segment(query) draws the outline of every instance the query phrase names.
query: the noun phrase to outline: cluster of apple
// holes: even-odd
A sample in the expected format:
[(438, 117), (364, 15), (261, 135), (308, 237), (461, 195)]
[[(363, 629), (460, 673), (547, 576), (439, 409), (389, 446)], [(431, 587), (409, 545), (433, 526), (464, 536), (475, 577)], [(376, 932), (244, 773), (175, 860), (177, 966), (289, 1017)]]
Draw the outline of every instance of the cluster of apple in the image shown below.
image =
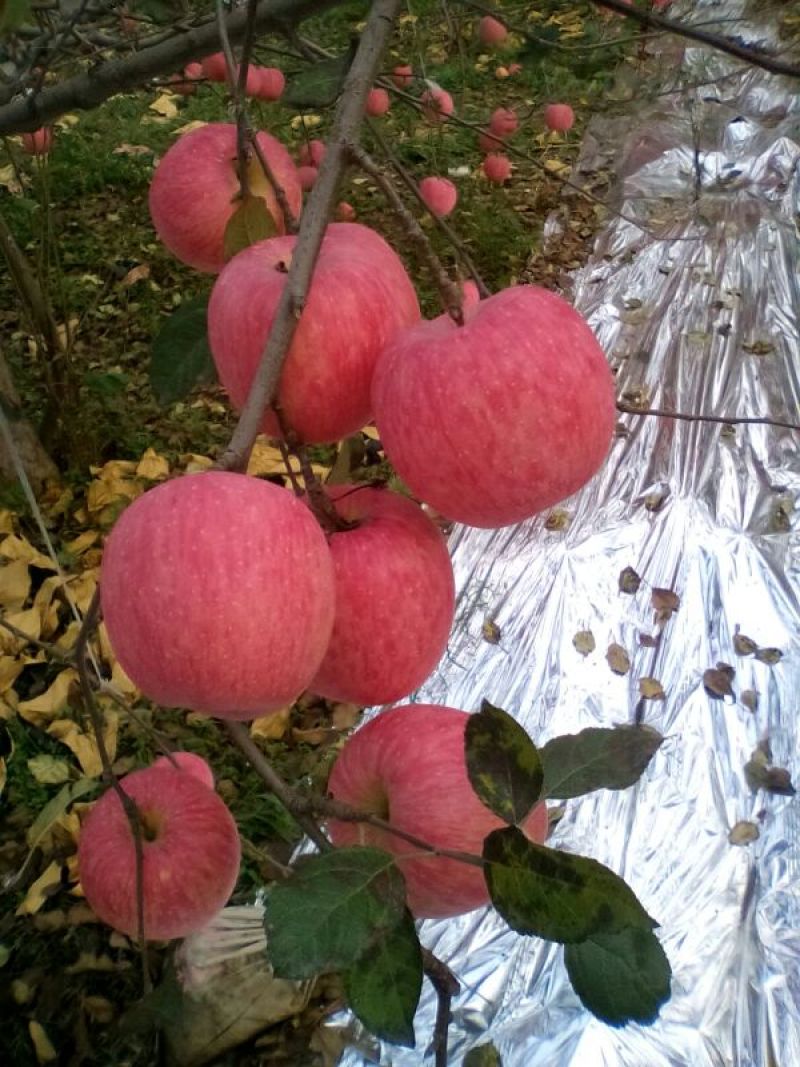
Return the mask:
[[(173, 91), (181, 95), (192, 95), (196, 90), (198, 81), (204, 79), (208, 81), (224, 83), (227, 79), (227, 67), (225, 57), (221, 51), (204, 58), (200, 63), (196, 62), (190, 63), (184, 68), (183, 75), (175, 75), (169, 84)], [(266, 101), (276, 101), (280, 99), (285, 88), (285, 76), (279, 68), (261, 66), (253, 64), (248, 67), (244, 91), (247, 96)]]
[[(231, 719), (247, 721), (291, 704), (306, 688), (331, 699), (369, 705), (393, 703), (419, 688), (445, 650), (454, 615), (454, 579), (446, 546), (439, 529), (415, 500), (361, 483), (326, 489), (340, 527), (324, 530), (309, 502), (280, 486), (243, 474), (214, 471), (178, 477), (149, 491), (125, 510), (106, 543), (99, 586), (109, 639), (123, 668), (151, 701)], [(362, 224), (329, 223), (309, 291), (282, 373), (276, 398), (283, 417), (304, 444), (338, 441), (374, 419), (388, 457), (413, 495), (449, 519), (486, 528), (520, 522), (574, 493), (596, 472), (608, 451), (615, 420), (614, 384), (604, 354), (583, 319), (560, 296), (532, 286), (513, 286), (483, 300), (466, 284), (462, 324), (445, 315), (424, 322), (412, 282), (396, 253), (378, 233)], [(199, 270), (218, 274), (208, 305), (208, 338), (222, 383), (236, 408), (246, 402), (287, 278), (297, 238), (286, 234), (280, 203), (256, 159), (248, 164), (248, 195), (263, 198), (278, 235), (252, 244), (225, 262), (225, 232), (240, 198), (235, 126), (213, 122), (183, 135), (160, 161), (150, 188), (150, 210), (159, 237), (178, 258)], [(346, 743), (330, 781), (334, 797), (379, 815), (437, 845), (475, 853), (499, 821), (478, 801), (467, 778), (462, 745), (466, 711), (412, 704), (383, 713)], [(142, 815), (146, 935), (158, 938), (179, 936), (205, 922), (231, 893), (240, 859), (234, 823), (204, 771), (159, 762), (122, 780)], [(86, 898), (102, 918), (128, 933), (136, 931), (134, 852), (126, 816), (114, 792), (109, 790), (86, 820), (78, 858)], [(334, 842), (368, 841), (392, 851), (407, 878), (409, 906), (419, 916), (448, 916), (488, 902), (481, 870), (418, 854), (417, 850), (362, 824), (332, 823)], [(263, 131), (257, 142), (294, 215), (302, 210), (301, 177), (285, 146)], [(543, 841), (548, 817), (542, 804), (531, 813), (524, 829), (533, 840)], [(318, 166), (326, 146), (312, 140), (304, 151), (302, 166)], [(269, 410), (260, 428), (277, 437), (281, 429)]]

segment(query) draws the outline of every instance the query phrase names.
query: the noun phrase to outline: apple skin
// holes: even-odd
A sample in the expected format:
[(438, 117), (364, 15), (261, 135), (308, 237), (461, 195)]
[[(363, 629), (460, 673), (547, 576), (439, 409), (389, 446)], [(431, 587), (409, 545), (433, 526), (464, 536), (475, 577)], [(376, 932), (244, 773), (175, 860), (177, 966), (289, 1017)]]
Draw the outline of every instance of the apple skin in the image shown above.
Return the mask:
[(397, 88), (407, 90), (411, 85), (413, 81), (413, 68), (409, 65), (397, 65), (392, 72), (392, 79)]
[(32, 132), (26, 132), (21, 135), (21, 143), (23, 151), (27, 154), (33, 156), (45, 156), (51, 151), (53, 142), (53, 132), (52, 127), (42, 127)]
[(616, 419), (614, 380), (602, 350), (582, 317), (560, 296), (535, 286), (514, 286), (465, 308), (465, 326), (457, 327), (447, 315), (403, 331), (382, 351), (372, 384), (375, 421), (388, 458), (412, 493), (451, 520), (491, 529), (519, 522), (572, 495), (596, 473), (610, 448)]
[[(381, 712), (347, 740), (333, 768), (327, 788), (332, 798), (381, 817), (396, 827), (438, 847), (481, 856), (484, 837), (506, 825), (482, 804), (473, 790), (466, 771), (463, 734), (470, 714), (447, 706), (411, 704)], [(440, 857), (423, 856), (417, 847), (384, 831), (365, 824), (332, 820), (327, 827), (336, 846), (366, 845), (381, 848), (398, 858), (398, 866), (406, 880), (408, 906), (416, 918), (447, 918), (473, 910), (491, 902), (481, 868)], [(539, 803), (528, 815), (520, 827), (532, 841), (543, 843), (549, 826), (545, 803)]]
[(512, 167), (511, 162), (507, 156), (498, 152), (492, 152), (487, 154), (482, 165), (482, 168), (487, 179), (492, 182), (500, 185), (510, 177)]
[(380, 117), (386, 114), (390, 110), (391, 102), (388, 91), (380, 87), (370, 89), (367, 99), (365, 109), (367, 115), (371, 117)]
[(512, 109), (504, 108), (498, 108), (493, 113), (490, 120), (489, 127), (490, 132), (500, 137), (506, 138), (513, 134), (518, 128), (519, 122), (516, 114)]
[(554, 103), (546, 106), (544, 110), (544, 122), (548, 129), (555, 132), (565, 132), (572, 128), (575, 120), (574, 112), (571, 106), (567, 104)]
[[(152, 219), (160, 239), (178, 259), (200, 271), (217, 274), (224, 265), (224, 236), (227, 223), (237, 207), (239, 190), (235, 124), (210, 123), (185, 134), (165, 153), (154, 173), (149, 192), (149, 204)], [(277, 180), (282, 186), (292, 213), (299, 216), (302, 203), (302, 194), (295, 166), (283, 144), (266, 132), (257, 134), (257, 141)], [(263, 197), (279, 231), (284, 231), (284, 220), (272, 187), (264, 176), (257, 158), (253, 157), (248, 164), (248, 175), (251, 194)]]
[[(370, 388), (374, 367), (381, 350), (398, 330), (420, 320), (416, 293), (399, 258), (377, 232), (359, 224), (335, 223), (328, 226), (305, 305), (282, 374), (277, 397), (288, 423), (305, 443), (334, 442), (360, 429), (371, 417)], [(297, 238), (288, 236), (262, 241), (240, 252), (222, 271), (212, 291), (208, 312), (209, 341), (220, 379), (236, 409), (245, 402), (287, 278), (285, 269), (290, 261)], [(272, 411), (265, 414), (261, 430), (275, 437), (280, 431)]]
[(292, 493), (265, 481), (239, 474), (217, 471), (186, 475), (162, 484), (135, 500), (121, 515), (106, 544), (101, 567), (101, 599), (109, 640), (124, 670), (148, 698), (163, 706), (187, 708), (229, 719), (248, 720), (293, 703), (315, 674), (328, 646), (334, 615), (334, 568), (325, 537), (311, 513)]
[(430, 89), (423, 93), (420, 98), (424, 116), (428, 122), (435, 124), (446, 122), (446, 117), (454, 113), (454, 102), (452, 96), (444, 89)]
[(313, 166), (300, 166), (297, 171), (299, 183), (303, 191), (309, 191), (314, 185), (318, 177), (319, 172), (317, 168)]
[(225, 57), (223, 52), (218, 52), (202, 58), (201, 67), (206, 78), (211, 81), (224, 82), (227, 80), (227, 67)]
[[(184, 771), (155, 765), (124, 776), (119, 785), (134, 800), (145, 825), (142, 855), (144, 915), (144, 933), (147, 940), (166, 940), (185, 936), (207, 924), (224, 907), (236, 884), (240, 861), (240, 843), (235, 821), (219, 796), (209, 787)], [(78, 852), (79, 874), (84, 895), (97, 916), (108, 925), (134, 938), (138, 935), (135, 842), (128, 819), (115, 789), (108, 789), (92, 808), (82, 824)]]
[(207, 761), (195, 753), (183, 751), (175, 751), (168, 756), (164, 755), (155, 760), (153, 766), (157, 768), (165, 768), (173, 770), (179, 770), (192, 776), (213, 790), (215, 782), (213, 772)]
[(301, 146), (298, 152), (298, 164), (301, 166), (312, 166), (316, 168), (320, 167), (326, 152), (326, 146), (324, 142), (318, 139), (314, 139)]
[(355, 208), (347, 202), (340, 202), (337, 206), (335, 212), (335, 217), (338, 222), (352, 222), (356, 219), (357, 215)]
[(423, 179), (419, 184), (419, 192), (426, 206), (431, 213), (439, 217), (446, 217), (452, 212), (456, 205), (458, 198), (457, 190), (454, 184), (446, 178), (431, 176)]
[(444, 654), (454, 615), (454, 578), (446, 544), (439, 530), (416, 503), (391, 491), (364, 486), (342, 485), (328, 488), (338, 515), (360, 525), (328, 536), (336, 580), (334, 628), (326, 655), (309, 688), (315, 693), (334, 700), (366, 706), (393, 702), (407, 696), (422, 684)]
[(498, 135), (494, 135), (489, 132), (480, 132), (478, 138), (478, 143), (480, 151), (485, 154), (501, 152), (504, 146), (503, 141), (498, 139)]
[(184, 69), (184, 75), (187, 79), (196, 81), (205, 78), (201, 62), (190, 62)]
[(487, 45), (491, 46), (499, 44), (505, 41), (508, 36), (508, 30), (503, 23), (491, 16), (488, 15), (481, 18), (478, 24), (478, 36), (481, 43)]
[(280, 99), (285, 89), (285, 76), (279, 68), (269, 67), (257, 67), (258, 81), (252, 95), (259, 99), (267, 101), (276, 101)]

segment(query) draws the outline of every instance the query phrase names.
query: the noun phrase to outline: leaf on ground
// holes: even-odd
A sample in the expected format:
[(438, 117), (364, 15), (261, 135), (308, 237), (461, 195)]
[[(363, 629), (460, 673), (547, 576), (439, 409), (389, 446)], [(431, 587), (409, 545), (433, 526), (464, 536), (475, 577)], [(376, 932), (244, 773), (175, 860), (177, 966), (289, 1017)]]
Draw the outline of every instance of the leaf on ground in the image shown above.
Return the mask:
[(5, 537), (0, 544), (0, 557), (11, 561), (22, 560), (40, 569), (51, 571), (57, 571), (55, 563), (47, 556), (41, 553), (23, 538), (12, 534)]
[(153, 448), (148, 448), (142, 456), (136, 468), (136, 476), (149, 481), (160, 481), (169, 477), (170, 471), (169, 462), (166, 457), (159, 455)]
[(15, 914), (19, 916), (36, 914), (50, 897), (62, 886), (62, 866), (60, 862), (52, 861), (45, 870), (29, 887), (24, 899), (18, 907)]
[(630, 668), (630, 658), (625, 648), (617, 643), (612, 643), (608, 648), (606, 654), (606, 659), (611, 670), (616, 674), (623, 675), (627, 674)]
[(7, 612), (15, 612), (21, 610), (30, 593), (31, 579), (28, 562), (22, 560), (11, 561), (0, 569), (0, 606)]
[(28, 1031), (34, 1050), (38, 1064), (42, 1065), (54, 1062), (58, 1059), (58, 1054), (43, 1026), (36, 1020), (30, 1020), (28, 1024)]
[(524, 729), (508, 713), (484, 700), (478, 713), (471, 715), (467, 721), (465, 732), (465, 757), (468, 776), (473, 789), (483, 804), (500, 818), (509, 823), (521, 823), (541, 796), (543, 777), (542, 765), (535, 745)]
[(565, 963), (572, 985), (585, 1007), (601, 1020), (613, 1026), (620, 1026), (630, 1022), (646, 1024), (654, 1021), (662, 1004), (669, 998), (671, 986), (671, 967), (658, 939), (651, 931), (639, 927), (624, 929), (616, 933), (599, 932), (581, 943), (565, 945)]
[(378, 939), (358, 962), (343, 973), (344, 987), (350, 1008), (368, 1030), (380, 1039), (411, 1048), (415, 1046), (413, 1022), (421, 991), (423, 976), (422, 954), (413, 919), (407, 910), (398, 925), (390, 929), (384, 929)]
[(71, 775), (70, 765), (65, 761), (47, 754), (40, 754), (26, 761), (29, 771), (36, 782), (47, 785), (62, 784), (70, 779)]
[(351, 847), (300, 859), (291, 878), (270, 888), (265, 904), (265, 919), (269, 957), (277, 976), (302, 979), (352, 966), (389, 931), (396, 927), (405, 913), (405, 883), (390, 854), (374, 848)]
[(588, 728), (576, 734), (561, 735), (548, 742), (539, 752), (544, 771), (543, 795), (558, 799), (571, 799), (598, 789), (625, 789), (637, 782), (665, 738), (649, 726), (624, 725), (613, 728)]
[(591, 631), (587, 630), (577, 632), (573, 637), (572, 642), (577, 652), (585, 657), (590, 654), (595, 650), (596, 644), (594, 636)]
[(19, 702), (18, 711), (22, 718), (39, 728), (44, 728), (68, 707), (70, 691), (73, 684), (77, 683), (78, 677), (77, 671), (72, 668), (67, 668), (61, 671), (44, 693), (32, 699)]
[(149, 371), (149, 380), (157, 401), (161, 406), (167, 406), (187, 396), (195, 386), (210, 384), (216, 379), (216, 371), (208, 342), (207, 329), (207, 297), (203, 296), (183, 303), (166, 321), (153, 341)]
[(266, 740), (279, 740), (285, 735), (290, 719), (292, 706), (290, 705), (271, 713), (260, 717), (252, 721), (250, 725), (250, 737)]
[(511, 827), (492, 832), (484, 841), (483, 854), (486, 881), (495, 908), (512, 929), (519, 933), (537, 936), (548, 940), (566, 943), (582, 941), (596, 932), (617, 932), (628, 927), (651, 929), (657, 924), (647, 914), (629, 886), (611, 870), (589, 858), (555, 850), (533, 843), (517, 828)]
[(170, 119), (176, 117), (178, 113), (177, 101), (179, 97), (170, 93), (162, 93), (153, 101), (149, 105), (149, 110), (166, 119)]
[[(75, 755), (85, 776), (90, 778), (99, 777), (103, 772), (103, 767), (96, 738), (94, 732), (84, 733), (75, 721), (64, 719), (60, 719), (50, 723), (46, 732), (56, 738), (68, 747)], [(111, 762), (115, 759), (116, 752), (118, 717), (115, 711), (106, 710), (104, 717), (104, 740)]]

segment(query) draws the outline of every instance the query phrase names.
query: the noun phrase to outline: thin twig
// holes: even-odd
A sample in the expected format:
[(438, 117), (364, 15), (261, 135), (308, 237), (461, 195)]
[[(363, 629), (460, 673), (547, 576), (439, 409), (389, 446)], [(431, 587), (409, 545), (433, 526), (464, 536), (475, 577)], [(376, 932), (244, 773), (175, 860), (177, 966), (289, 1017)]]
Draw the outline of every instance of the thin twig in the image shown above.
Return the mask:
[(764, 416), (743, 417), (737, 416), (725, 416), (685, 413), (662, 409), (643, 408), (619, 400), (616, 405), (618, 411), (628, 414), (648, 416), (655, 416), (689, 422), (704, 422), (731, 425), (768, 425), (800, 432), (800, 424)]
[[(225, 60), (227, 81), (233, 102), (236, 120), (237, 139), (237, 168), (241, 199), (246, 201), (249, 196), (248, 168), (249, 150), (248, 126), (245, 99), (245, 89), (248, 66), (243, 60), (237, 73), (236, 62), (227, 30), (226, 13), (226, 0), (216, 0), (215, 8), (217, 26)], [(249, 52), (248, 43), (252, 48), (252, 36), (254, 31), (253, 16), (253, 0), (248, 0), (247, 15), (245, 30), (245, 47)]]
[(100, 595), (98, 587), (95, 592), (82, 624), (75, 646), (75, 655), (84, 705), (91, 719), (103, 771), (103, 778), (116, 792), (128, 820), (134, 840), (137, 920), (137, 931), (141, 959), (143, 987), (145, 994), (151, 990), (152, 984), (149, 970), (144, 921), (143, 842), (141, 817), (135, 800), (127, 794), (113, 770), (105, 741), (104, 730), (105, 722), (96, 703), (89, 670), (87, 653), (89, 640), (99, 621), (100, 611)]
[(64, 652), (51, 643), (36, 638), (0, 617), (0, 626), (24, 642), (43, 651), (54, 661), (67, 665), (74, 664), (74, 652)]
[(291, 264), (257, 373), (231, 439), (217, 465), (220, 469), (244, 470), (259, 428), (263, 413), (275, 396), (284, 362), (303, 310), (326, 227), (337, 196), (340, 179), (348, 157), (347, 147), (355, 142), (363, 117), (367, 94), (394, 24), (401, 0), (375, 0), (346, 78), (336, 112), (331, 138), (316, 181), (304, 211)]
[(452, 999), (460, 990), (459, 982), (447, 966), (429, 950), (423, 947), (422, 951), (424, 971), (433, 985), (437, 995), (437, 1010), (432, 1041), (432, 1047), (435, 1059), (435, 1067), (448, 1067), (448, 1030), (451, 1019), (451, 1007)]
[(359, 146), (351, 146), (351, 155), (355, 162), (369, 175), (373, 182), (381, 191), (404, 226), (405, 234), (418, 249), (425, 260), (437, 286), (444, 309), (458, 325), (463, 325), (462, 303), (463, 295), (456, 283), (450, 278), (444, 266), (418, 221), (406, 206), (393, 184), (368, 153)]

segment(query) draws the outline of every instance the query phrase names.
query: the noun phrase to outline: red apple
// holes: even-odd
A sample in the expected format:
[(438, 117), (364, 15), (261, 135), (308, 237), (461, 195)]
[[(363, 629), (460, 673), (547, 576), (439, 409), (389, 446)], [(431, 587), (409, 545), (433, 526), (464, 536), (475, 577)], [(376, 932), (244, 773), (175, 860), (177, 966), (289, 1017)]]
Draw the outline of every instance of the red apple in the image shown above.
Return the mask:
[(191, 62), (184, 69), (184, 76), (190, 80), (199, 80), (205, 77), (201, 63), (197, 62)]
[(209, 764), (200, 756), (194, 753), (185, 751), (174, 751), (169, 756), (165, 755), (155, 760), (153, 767), (158, 768), (163, 768), (179, 770), (192, 776), (198, 781), (213, 789), (215, 784), (213, 772)]
[(513, 134), (517, 129), (519, 125), (517, 115), (512, 109), (504, 108), (498, 108), (493, 113), (490, 120), (489, 127), (490, 132), (504, 138)]
[(314, 139), (301, 146), (298, 152), (298, 161), (301, 166), (311, 166), (319, 168), (326, 153), (326, 146), (324, 142), (318, 139)]
[[(224, 237), (227, 224), (237, 207), (240, 188), (237, 172), (237, 145), (235, 124), (210, 123), (183, 135), (166, 153), (156, 168), (149, 191), (150, 212), (159, 237), (173, 254), (188, 265), (205, 272), (216, 273), (224, 266)], [(302, 205), (302, 194), (295, 166), (283, 143), (266, 133), (257, 134), (257, 141), (277, 181), (281, 184), (293, 214), (298, 215)], [(254, 154), (248, 163), (248, 181), (251, 194), (263, 197), (279, 231), (284, 229), (283, 217), (272, 187), (266, 178), (257, 158)]]
[(372, 396), (376, 424), (388, 458), (411, 491), (450, 519), (479, 527), (498, 527), (519, 522), (572, 495), (595, 474), (609, 450), (615, 424), (614, 381), (603, 352), (589, 327), (575, 310), (558, 295), (531, 285), (511, 287), (468, 308), (461, 328), (445, 315), (402, 331), (382, 352), (375, 371)]
[(516, 62), (509, 64), (508, 68), (508, 75), (511, 76), (515, 75), (521, 72), (523, 68), (521, 64)]
[(52, 127), (42, 127), (32, 132), (26, 132), (21, 135), (21, 142), (23, 151), (28, 155), (37, 156), (43, 156), (49, 154), (52, 148), (53, 140), (53, 132)]
[(451, 95), (445, 90), (437, 88), (424, 91), (420, 98), (422, 105), (424, 117), (431, 123), (440, 123), (445, 121), (447, 116), (451, 115), (454, 110), (454, 103)]
[(499, 44), (505, 41), (508, 36), (508, 31), (505, 25), (494, 17), (488, 15), (481, 18), (478, 24), (478, 34), (480, 42), (485, 45), (491, 46)]
[(471, 314), (471, 310), (478, 304), (481, 298), (477, 283), (471, 279), (462, 281), (460, 284), (462, 295), (462, 311), (467, 315)]
[(448, 551), (441, 533), (415, 502), (389, 491), (365, 486), (341, 485), (328, 489), (338, 514), (358, 526), (329, 536), (336, 586), (334, 627), (327, 653), (309, 689), (333, 700), (365, 705), (386, 704), (407, 696), (424, 682), (443, 654), (454, 616), (454, 581)]
[[(382, 712), (355, 733), (344, 746), (331, 773), (328, 788), (334, 799), (388, 820), (395, 827), (438, 847), (480, 856), (485, 836), (505, 825), (476, 797), (466, 772), (464, 749), (464, 733), (469, 714), (455, 708), (415, 703)], [(387, 832), (364, 824), (334, 820), (328, 826), (336, 846), (367, 845), (383, 849), (395, 856), (406, 883), (408, 907), (417, 918), (447, 918), (490, 903), (482, 868), (443, 858), (423, 855), (419, 848)], [(546, 805), (541, 802), (530, 811), (521, 828), (532, 841), (543, 843), (548, 829)]]
[(478, 142), (480, 151), (486, 154), (501, 151), (503, 147), (503, 142), (498, 137), (487, 132), (480, 132)]
[(275, 101), (281, 98), (285, 88), (285, 77), (281, 69), (271, 67), (258, 68), (259, 82), (253, 94), (256, 98), (268, 101)]
[(201, 67), (206, 78), (212, 81), (223, 82), (227, 81), (227, 67), (224, 53), (218, 52), (211, 55), (204, 57), (201, 63)]
[(507, 180), (510, 176), (512, 167), (511, 162), (507, 156), (501, 153), (494, 152), (487, 155), (484, 160), (482, 167), (485, 175), (491, 182), (501, 184)]
[(392, 78), (397, 88), (403, 89), (407, 89), (413, 84), (413, 68), (409, 65), (398, 65), (393, 69)]
[[(214, 791), (185, 771), (153, 766), (124, 776), (119, 785), (135, 801), (142, 823), (142, 875), (145, 937), (150, 940), (165, 940), (184, 936), (208, 923), (225, 905), (237, 881), (240, 859), (240, 844), (236, 824), (224, 803)], [(79, 841), (78, 862), (81, 885), (89, 905), (102, 921), (131, 937), (138, 936), (135, 839), (127, 816), (115, 789), (108, 789), (93, 807), (83, 822)]]
[(302, 190), (307, 191), (312, 188), (316, 181), (319, 173), (317, 168), (313, 166), (300, 166), (297, 171), (299, 181)]
[(378, 87), (370, 90), (368, 94), (365, 111), (367, 115), (373, 117), (380, 117), (386, 114), (390, 108), (391, 101), (387, 90), (383, 88)]
[(431, 213), (439, 217), (445, 217), (451, 213), (457, 203), (458, 195), (455, 185), (447, 179), (431, 176), (422, 180), (419, 184), (419, 192), (426, 206)]
[(184, 74), (174, 74), (168, 80), (168, 87), (170, 91), (178, 95), (189, 96), (196, 94), (197, 86), (192, 79), (188, 79)]
[(293, 494), (271, 483), (247, 476), (218, 471), (184, 476), (156, 487), (134, 501), (121, 515), (106, 544), (101, 568), (101, 601), (110, 643), (124, 670), (148, 698), (162, 706), (187, 708), (229, 719), (249, 719), (289, 705), (307, 686), (323, 659), (332, 629), (334, 609), (333, 565), (326, 540), (310, 512)]
[(555, 103), (546, 106), (544, 112), (544, 120), (545, 124), (550, 131), (566, 132), (573, 126), (575, 118), (573, 109), (570, 105)]
[(355, 209), (352, 205), (347, 202), (340, 202), (337, 206), (335, 214), (335, 217), (338, 222), (351, 222), (355, 220), (357, 216)]
[[(326, 231), (309, 293), (281, 377), (278, 399), (288, 423), (305, 443), (332, 442), (352, 434), (368, 422), (371, 414), (370, 387), (375, 363), (382, 348), (398, 330), (419, 320), (419, 309), (415, 291), (399, 258), (378, 233), (360, 224), (331, 224)], [(260, 242), (240, 252), (222, 271), (212, 291), (208, 312), (209, 341), (220, 378), (235, 408), (240, 408), (246, 399), (283, 290), (296, 241), (292, 235)], [(268, 411), (262, 423), (263, 431), (276, 436), (280, 431), (272, 413)]]

